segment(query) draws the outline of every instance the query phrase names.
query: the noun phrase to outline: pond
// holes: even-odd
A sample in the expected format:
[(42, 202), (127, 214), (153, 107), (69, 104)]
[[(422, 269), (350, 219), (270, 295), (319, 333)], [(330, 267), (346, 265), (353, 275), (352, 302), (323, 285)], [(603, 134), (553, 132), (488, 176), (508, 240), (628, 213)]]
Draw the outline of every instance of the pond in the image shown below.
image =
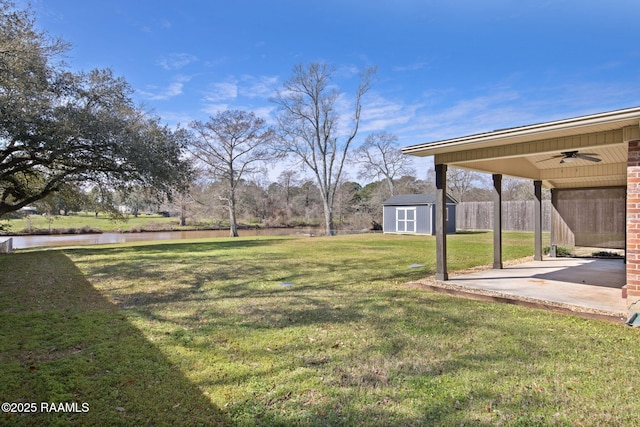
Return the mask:
[[(22, 249), (38, 247), (52, 247), (82, 245), (107, 244), (144, 241), (189, 239), (229, 237), (229, 230), (196, 230), (194, 231), (171, 231), (155, 232), (121, 233), (84, 234), (50, 235), (8, 236), (0, 236), (0, 242), (12, 237), (14, 249)], [(298, 235), (313, 233), (318, 233), (315, 229), (266, 228), (268, 229), (245, 229), (239, 230), (239, 236), (253, 236)]]

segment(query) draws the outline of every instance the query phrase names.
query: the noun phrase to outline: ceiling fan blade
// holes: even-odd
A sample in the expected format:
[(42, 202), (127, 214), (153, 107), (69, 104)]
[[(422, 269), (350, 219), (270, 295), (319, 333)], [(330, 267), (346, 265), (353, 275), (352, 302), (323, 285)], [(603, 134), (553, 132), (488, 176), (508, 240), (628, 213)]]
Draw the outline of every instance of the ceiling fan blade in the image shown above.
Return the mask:
[(537, 161), (536, 163), (544, 162), (547, 161), (556, 159), (565, 157), (565, 156), (561, 154), (559, 155), (552, 156), (542, 160)]
[(585, 160), (591, 161), (594, 162), (599, 162), (602, 160), (600, 159), (587, 154), (594, 154), (592, 153), (585, 154), (579, 153), (574, 157), (576, 157)]

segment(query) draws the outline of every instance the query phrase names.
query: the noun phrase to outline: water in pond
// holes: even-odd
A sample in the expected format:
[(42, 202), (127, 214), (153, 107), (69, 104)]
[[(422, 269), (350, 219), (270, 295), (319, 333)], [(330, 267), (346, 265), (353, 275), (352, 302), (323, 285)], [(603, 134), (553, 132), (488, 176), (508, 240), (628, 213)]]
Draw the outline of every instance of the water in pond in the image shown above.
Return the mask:
[[(107, 244), (143, 241), (189, 239), (225, 237), (229, 236), (229, 230), (200, 230), (198, 231), (177, 231), (157, 232), (123, 233), (84, 234), (74, 235), (42, 235), (20, 236), (0, 236), (0, 242), (9, 238), (13, 238), (13, 249), (20, 249), (40, 247)], [(245, 236), (290, 235), (310, 233), (309, 229), (248, 229), (246, 230), (239, 230), (239, 236)], [(311, 230), (313, 234), (317, 230)]]

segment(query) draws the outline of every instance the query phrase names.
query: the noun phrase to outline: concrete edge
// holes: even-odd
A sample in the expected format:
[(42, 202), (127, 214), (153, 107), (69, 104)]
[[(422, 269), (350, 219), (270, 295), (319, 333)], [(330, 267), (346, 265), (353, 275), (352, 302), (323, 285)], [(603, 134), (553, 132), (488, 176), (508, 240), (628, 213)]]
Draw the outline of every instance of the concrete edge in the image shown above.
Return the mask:
[(592, 319), (600, 320), (623, 325), (627, 318), (627, 314), (622, 312), (611, 312), (580, 306), (521, 296), (459, 285), (436, 280), (432, 278), (426, 278), (421, 280), (405, 283), (406, 286), (433, 291), (475, 300), (511, 304), (550, 311), (563, 314), (570, 314)]

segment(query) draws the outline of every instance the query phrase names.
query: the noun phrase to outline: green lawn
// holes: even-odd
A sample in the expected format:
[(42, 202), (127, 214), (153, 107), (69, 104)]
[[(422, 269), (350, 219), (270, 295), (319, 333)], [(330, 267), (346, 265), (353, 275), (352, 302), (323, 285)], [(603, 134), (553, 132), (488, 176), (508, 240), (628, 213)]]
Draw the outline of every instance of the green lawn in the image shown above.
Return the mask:
[[(363, 235), (309, 238), (250, 238), (151, 243), (43, 251), (26, 251), (0, 257), (0, 399), (9, 402), (88, 402), (89, 412), (66, 414), (2, 414), (0, 424), (29, 425), (302, 425), (485, 425), (636, 425), (640, 403), (634, 394), (640, 372), (637, 355), (640, 332), (629, 327), (510, 305), (473, 301), (412, 288), (404, 283), (434, 273), (434, 238), (428, 236)], [(449, 268), (455, 270), (492, 262), (491, 233), (459, 234), (449, 238)], [(505, 259), (532, 255), (533, 239), (529, 233), (504, 233)]]

